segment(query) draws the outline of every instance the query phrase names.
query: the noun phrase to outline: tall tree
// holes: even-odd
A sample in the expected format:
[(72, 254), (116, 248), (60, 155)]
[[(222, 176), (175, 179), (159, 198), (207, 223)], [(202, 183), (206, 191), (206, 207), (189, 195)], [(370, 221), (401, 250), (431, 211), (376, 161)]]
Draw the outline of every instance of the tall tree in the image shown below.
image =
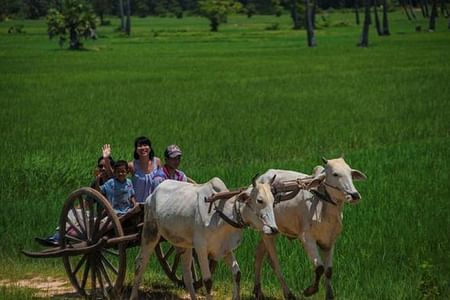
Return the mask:
[(126, 17), (125, 32), (129, 37), (131, 33), (131, 7), (130, 0), (127, 0), (126, 13)]
[(374, 10), (375, 24), (378, 35), (380, 36), (382, 35), (381, 26), (378, 13), (377, 7), (378, 5), (377, 0), (372, 0), (374, 1), (373, 10)]
[(119, 0), (119, 10), (121, 22), (120, 29), (123, 33), (124, 32), (126, 31), (125, 22), (125, 18), (124, 7), (123, 0)]
[(388, 7), (387, 0), (382, 0), (383, 10), (383, 26), (382, 35), (387, 36), (389, 36), (390, 35), (388, 17)]
[(359, 10), (359, 3), (358, 5), (359, 0), (354, 0), (354, 4), (355, 20), (357, 25), (361, 24), (360, 23)]
[(399, 0), (400, 4), (402, 7), (408, 20), (411, 21), (412, 21), (412, 18), (409, 13), (406, 2), (405, 0)]
[(304, 0), (305, 10), (305, 21), (307, 36), (307, 43), (308, 47), (315, 47), (316, 43), (314, 34), (313, 17), (314, 10), (313, 9), (313, 4), (311, 4), (309, 0)]
[(301, 24), (299, 15), (298, 11), (298, 7), (297, 0), (291, 0), (290, 3), (291, 3), (290, 7), (291, 13), (291, 17), (293, 21), (293, 29), (299, 29), (302, 27)]
[(369, 43), (369, 36), (370, 16), (370, 1), (372, 0), (365, 0), (364, 2), (365, 10), (363, 27), (360, 41), (358, 44), (358, 46), (364, 48), (368, 47)]
[(435, 30), (436, 26), (437, 9), (437, 5), (436, 0), (432, 0), (432, 5), (431, 12), (429, 20), (429, 31), (431, 31), (431, 32)]

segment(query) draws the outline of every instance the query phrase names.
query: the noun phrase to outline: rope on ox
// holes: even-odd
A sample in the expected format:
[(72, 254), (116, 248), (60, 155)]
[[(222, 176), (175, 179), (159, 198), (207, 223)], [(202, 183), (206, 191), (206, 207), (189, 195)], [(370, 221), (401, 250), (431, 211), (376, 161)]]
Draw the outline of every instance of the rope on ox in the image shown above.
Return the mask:
[[(235, 213), (237, 218), (237, 222), (234, 221), (227, 216), (219, 209), (215, 206), (215, 210), (219, 215), (222, 219), (230, 225), (236, 228), (244, 228), (246, 225), (243, 220), (238, 207), (237, 206), (237, 202), (240, 202), (236, 200), (233, 206), (234, 213)], [(215, 201), (220, 200), (227, 200), (241, 193), (241, 192), (245, 189), (241, 188), (239, 190), (233, 191), (221, 192), (214, 194), (209, 197), (205, 197), (205, 201), (206, 203), (210, 203), (208, 211), (208, 215), (210, 213), (213, 205)]]

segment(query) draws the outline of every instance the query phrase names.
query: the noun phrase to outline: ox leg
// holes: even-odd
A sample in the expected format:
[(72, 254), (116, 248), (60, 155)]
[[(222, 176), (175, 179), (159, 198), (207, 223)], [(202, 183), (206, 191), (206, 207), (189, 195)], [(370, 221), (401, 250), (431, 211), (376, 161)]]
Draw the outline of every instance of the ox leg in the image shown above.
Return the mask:
[(191, 298), (191, 300), (195, 300), (196, 299), (196, 295), (195, 290), (193, 285), (193, 281), (191, 269), (192, 263), (192, 249), (185, 249), (184, 253), (181, 256), (183, 268), (183, 278), (185, 286), (189, 293)]
[(208, 255), (206, 247), (202, 245), (203, 246), (199, 246), (195, 247), (195, 251), (197, 252), (198, 259), (201, 271), (204, 284), (204, 285), (206, 289), (206, 298), (207, 300), (211, 300), (212, 298), (211, 294), (212, 284), (212, 278), (211, 273), (209, 267)]
[(264, 296), (261, 287), (261, 273), (263, 260), (266, 253), (266, 251), (264, 243), (262, 239), (261, 239), (257, 245), (255, 261), (255, 280), (253, 294), (254, 292), (255, 299), (260, 300), (264, 299)]
[(281, 286), (282, 286), (284, 298), (287, 299), (292, 300), (290, 299), (295, 299), (295, 297), (288, 287), (285, 279), (282, 273), (280, 263), (276, 253), (275, 241), (276, 237), (274, 236), (269, 236), (265, 235), (264, 237), (263, 235), (263, 240), (265, 247), (266, 250), (269, 256), (269, 259), (270, 265), (274, 271)]
[(333, 252), (333, 248), (329, 249), (323, 250), (323, 256), (325, 272), (325, 276), (324, 281), (326, 292), (326, 300), (330, 300), (334, 299), (334, 295), (333, 291), (331, 277), (332, 279), (332, 264)]
[(142, 239), (140, 249), (135, 261), (135, 278), (130, 300), (138, 299), (138, 289), (144, 272), (149, 260), (150, 255), (152, 254), (159, 240), (160, 236), (158, 232), (156, 223), (152, 222), (145, 222), (141, 239)]
[(308, 297), (318, 292), (319, 288), (320, 279), (323, 273), (324, 273), (324, 269), (322, 261), (319, 252), (315, 239), (310, 238), (306, 235), (299, 238), (302, 242), (305, 250), (314, 267), (314, 277), (313, 282), (308, 288), (303, 291), (303, 294)]
[(240, 300), (240, 282), (241, 274), (239, 266), (233, 252), (231, 250), (224, 258), (225, 263), (230, 267), (233, 277), (233, 295), (232, 300)]

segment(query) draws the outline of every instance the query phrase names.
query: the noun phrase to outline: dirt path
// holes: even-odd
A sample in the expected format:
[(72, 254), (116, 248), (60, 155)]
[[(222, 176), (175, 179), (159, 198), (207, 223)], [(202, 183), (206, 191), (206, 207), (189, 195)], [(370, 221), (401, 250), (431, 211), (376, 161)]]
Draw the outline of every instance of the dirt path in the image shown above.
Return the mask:
[(0, 280), (0, 286), (12, 287), (27, 288), (35, 289), (36, 291), (35, 296), (38, 297), (49, 298), (56, 295), (73, 295), (73, 297), (77, 297), (75, 291), (68, 281), (66, 281), (59, 278), (50, 277), (50, 276), (48, 277), (34, 277), (30, 279), (22, 279), (17, 281), (7, 280), (9, 279)]
[[(7, 279), (0, 280), (0, 286), (35, 289), (34, 297), (38, 298), (79, 299), (83, 299), (75, 291), (69, 282), (60, 278), (50, 277), (52, 276), (44, 277), (37, 276), (30, 279), (23, 279), (15, 281)], [(154, 284), (149, 289), (139, 290), (139, 299), (152, 300), (160, 299), (169, 300), (185, 300), (190, 299), (187, 293), (180, 295), (171, 292), (169, 287), (163, 284)], [(129, 295), (131, 291), (131, 287), (125, 287), (123, 297), (123, 299), (128, 299)], [(199, 295), (198, 299), (203, 299), (205, 298)]]

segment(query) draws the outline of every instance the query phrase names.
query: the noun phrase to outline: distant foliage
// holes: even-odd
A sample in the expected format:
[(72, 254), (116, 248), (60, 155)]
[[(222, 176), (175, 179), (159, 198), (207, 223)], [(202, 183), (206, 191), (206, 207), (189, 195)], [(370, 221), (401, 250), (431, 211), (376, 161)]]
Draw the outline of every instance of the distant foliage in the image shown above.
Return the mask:
[(238, 12), (242, 7), (241, 3), (230, 0), (203, 0), (199, 2), (199, 13), (210, 20), (210, 25), (211, 31), (215, 32), (218, 31), (219, 25), (226, 22), (228, 14)]
[(265, 30), (274, 31), (279, 30), (279, 23), (274, 23), (270, 25), (269, 24), (266, 28), (265, 26)]
[(8, 34), (23, 34), (27, 32), (24, 29), (24, 25), (22, 24), (18, 25), (17, 25), (9, 27), (8, 32)]
[(62, 47), (66, 40), (69, 40), (69, 49), (81, 49), (83, 45), (80, 40), (83, 36), (86, 39), (91, 38), (96, 39), (96, 29), (97, 19), (90, 6), (82, 0), (65, 0), (61, 12), (56, 9), (50, 9), (47, 16), (48, 33), (50, 38), (59, 37), (60, 46)]

